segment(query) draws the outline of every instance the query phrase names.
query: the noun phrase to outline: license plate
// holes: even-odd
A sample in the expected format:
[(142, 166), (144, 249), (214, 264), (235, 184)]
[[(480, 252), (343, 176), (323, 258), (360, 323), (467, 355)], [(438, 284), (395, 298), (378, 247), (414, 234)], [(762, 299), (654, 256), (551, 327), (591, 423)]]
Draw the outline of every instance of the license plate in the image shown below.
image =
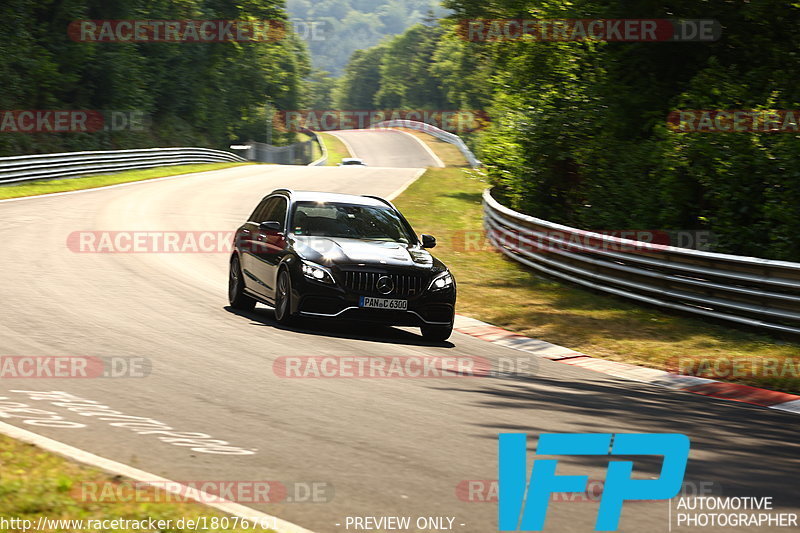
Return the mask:
[(397, 310), (407, 310), (408, 301), (406, 300), (366, 297), (361, 296), (359, 305), (360, 307), (371, 308)]

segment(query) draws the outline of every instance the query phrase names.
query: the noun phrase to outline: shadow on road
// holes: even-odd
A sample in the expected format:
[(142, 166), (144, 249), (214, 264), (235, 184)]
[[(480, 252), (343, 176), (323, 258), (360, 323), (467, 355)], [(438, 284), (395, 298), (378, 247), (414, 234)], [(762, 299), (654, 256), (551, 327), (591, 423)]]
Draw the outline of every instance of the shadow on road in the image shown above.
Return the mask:
[[(449, 388), (468, 396), (477, 406), (506, 412), (519, 411), (519, 424), (500, 424), (491, 420), (473, 422), (488, 439), (497, 439), (498, 432), (528, 433), (528, 448), (535, 453), (537, 435), (548, 431), (553, 416), (569, 419), (580, 418), (581, 424), (572, 431), (583, 433), (684, 433), (691, 439), (691, 452), (686, 474), (686, 481), (713, 482), (723, 496), (773, 496), (776, 507), (796, 507), (800, 492), (796, 479), (800, 466), (800, 440), (798, 415), (630, 382), (625, 380), (608, 379), (598, 374), (597, 379), (570, 379), (568, 374), (561, 379), (554, 375), (522, 376), (518, 378), (487, 379), (483, 387)], [(635, 460), (634, 470), (640, 476), (659, 477), (662, 456), (619, 456), (614, 459)], [(578, 466), (603, 466), (609, 458), (562, 456), (559, 461)]]
[(449, 348), (454, 348), (454, 344), (448, 341), (440, 342), (433, 342), (425, 340), (422, 336), (399, 328), (377, 324), (346, 321), (302, 318), (298, 318), (291, 326), (285, 326), (275, 321), (273, 309), (257, 308), (252, 311), (240, 311), (225, 305), (224, 309), (230, 313), (250, 319), (253, 325), (271, 327), (277, 329), (311, 335), (323, 335), (329, 337), (351, 339), (386, 343)]

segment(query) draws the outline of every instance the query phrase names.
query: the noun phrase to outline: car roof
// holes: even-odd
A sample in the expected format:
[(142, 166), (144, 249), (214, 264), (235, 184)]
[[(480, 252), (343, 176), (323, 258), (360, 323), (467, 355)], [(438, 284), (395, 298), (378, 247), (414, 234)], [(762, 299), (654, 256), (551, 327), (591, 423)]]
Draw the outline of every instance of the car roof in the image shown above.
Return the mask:
[(356, 161), (360, 162), (364, 161), (360, 158), (342, 158), (341, 162), (350, 161)]
[(293, 201), (305, 201), (320, 202), (343, 203), (370, 206), (376, 206), (385, 207), (390, 204), (386, 201), (374, 196), (366, 196), (315, 191), (279, 189), (270, 194), (281, 192), (288, 193)]

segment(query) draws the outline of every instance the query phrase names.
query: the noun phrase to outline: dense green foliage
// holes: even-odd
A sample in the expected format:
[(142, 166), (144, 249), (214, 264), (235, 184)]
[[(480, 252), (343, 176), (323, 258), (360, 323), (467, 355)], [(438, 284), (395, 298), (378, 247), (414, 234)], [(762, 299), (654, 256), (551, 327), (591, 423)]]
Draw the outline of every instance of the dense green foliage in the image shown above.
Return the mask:
[[(0, 153), (4, 155), (75, 150), (190, 145), (225, 148), (234, 140), (264, 139), (267, 102), (284, 109), (298, 109), (303, 95), (302, 79), (310, 72), (305, 45), (293, 35), (273, 42), (245, 43), (87, 43), (71, 41), (66, 32), (70, 21), (85, 19), (167, 19), (286, 20), (281, 0), (183, 0), (179, 3), (165, 0), (5, 0), (0, 6), (3, 28), (0, 39), (0, 110), (37, 109), (136, 110), (148, 118), (142, 131), (123, 131), (87, 133), (0, 133)], [(274, 140), (287, 142), (292, 139), (277, 136)]]
[[(339, 95), (359, 95), (353, 105), (359, 108), (381, 106), (480, 109), (488, 111), (492, 124), (472, 140), (492, 182), (512, 206), (543, 218), (591, 229), (712, 229), (719, 241), (717, 251), (800, 261), (800, 138), (797, 133), (677, 133), (666, 128), (667, 113), (676, 109), (798, 109), (800, 105), (799, 34), (793, 30), (800, 22), (800, 5), (774, 0), (746, 2), (679, 0), (669, 2), (598, 0), (446, 0), (454, 15), (435, 27), (417, 26), (380, 47), (381, 66), (363, 60), (372, 50), (355, 55), (339, 87)], [(600, 43), (596, 42), (468, 42), (458, 37), (456, 20), (468, 18), (715, 18), (723, 24), (722, 38), (715, 42)]]
[(332, 98), (336, 109), (351, 110), (366, 110), (374, 108), (375, 97), (381, 85), (381, 64), (385, 46), (377, 46), (367, 50), (357, 50), (353, 55), (345, 70), (344, 75), (338, 80), (334, 89)]
[(436, 17), (446, 13), (437, 0), (287, 0), (287, 9), (299, 33), (308, 44), (315, 68), (332, 73), (338, 77), (351, 56), (357, 50), (369, 48), (377, 44), (386, 37), (400, 34), (412, 25), (425, 19), (431, 11)]

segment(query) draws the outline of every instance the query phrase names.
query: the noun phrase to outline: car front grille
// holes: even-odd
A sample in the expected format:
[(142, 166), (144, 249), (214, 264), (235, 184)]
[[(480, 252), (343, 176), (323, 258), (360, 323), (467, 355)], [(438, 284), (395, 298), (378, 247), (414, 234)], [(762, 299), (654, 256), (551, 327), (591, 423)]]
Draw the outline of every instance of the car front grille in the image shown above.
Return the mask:
[[(351, 271), (343, 271), (344, 279), (344, 285), (350, 291), (360, 294), (387, 298), (408, 297), (421, 294), (425, 288), (425, 277), (411, 274), (385, 273)], [(377, 287), (379, 280), (384, 276), (389, 278), (393, 285), (393, 290), (387, 293), (379, 291)]]

